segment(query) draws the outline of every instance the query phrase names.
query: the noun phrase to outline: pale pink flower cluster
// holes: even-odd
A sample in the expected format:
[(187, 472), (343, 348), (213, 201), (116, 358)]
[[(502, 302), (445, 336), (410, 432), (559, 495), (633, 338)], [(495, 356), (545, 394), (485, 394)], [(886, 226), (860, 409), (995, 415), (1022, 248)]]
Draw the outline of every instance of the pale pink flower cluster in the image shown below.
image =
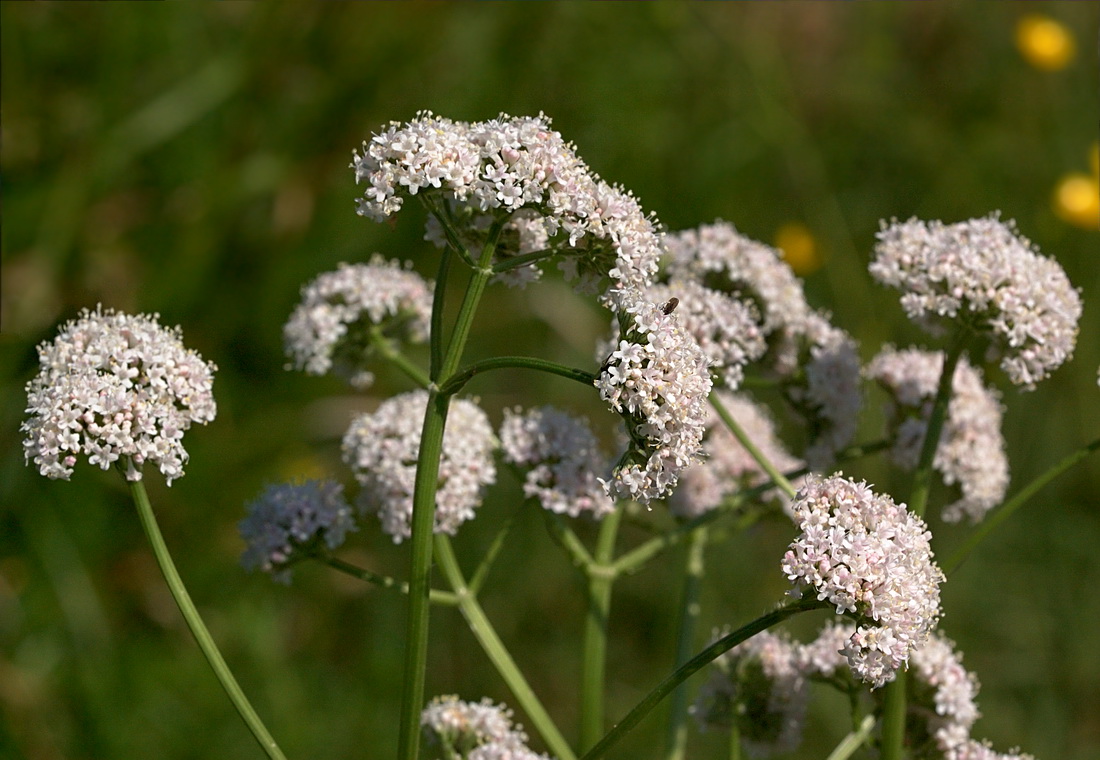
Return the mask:
[(924, 522), (887, 496), (874, 493), (868, 485), (837, 476), (826, 478), (811, 476), (799, 491), (792, 506), (802, 532), (791, 545), (782, 562), (782, 569), (794, 586), (791, 595), (800, 595), (810, 588), (819, 600), (827, 600), (838, 612), (854, 614), (861, 623), (849, 639), (845, 652), (853, 672), (876, 688), (893, 679), (896, 670), (907, 661), (912, 649), (921, 645), (940, 617), (939, 585), (945, 576), (934, 562), (929, 543), (931, 537)]
[[(945, 483), (958, 486), (962, 497), (943, 509), (943, 519), (949, 522), (959, 521), (964, 515), (975, 523), (1004, 499), (1009, 480), (1009, 468), (1001, 426), (1003, 410), (997, 393), (983, 384), (981, 374), (963, 356), (952, 379), (953, 392), (932, 467), (942, 474)], [(900, 351), (886, 347), (866, 368), (866, 376), (876, 381), (892, 395), (887, 410), (888, 422), (895, 436), (891, 452), (893, 460), (907, 469), (916, 468), (943, 366), (943, 353), (910, 349)]]
[(347, 532), (356, 530), (351, 508), (344, 498), (342, 485), (330, 480), (320, 481), (311, 480), (301, 483), (285, 483), (268, 486), (260, 496), (248, 505), (248, 514), (238, 525), (239, 533), (247, 545), (240, 562), (248, 570), (259, 569), (272, 575), (276, 581), (290, 582), (290, 565), (317, 544), (334, 550), (343, 543)]
[[(704, 443), (705, 460), (684, 472), (679, 488), (669, 497), (669, 506), (674, 513), (691, 519), (718, 507), (729, 497), (740, 491), (767, 482), (770, 478), (730, 431), (712, 408), (708, 413)], [(741, 395), (719, 392), (720, 401), (735, 419), (749, 438), (772, 464), (783, 473), (802, 468), (803, 463), (788, 453), (776, 432), (775, 425), (766, 408)], [(790, 503), (777, 488), (767, 498), (779, 498), (786, 509)]]
[(586, 422), (550, 406), (527, 410), (506, 410), (499, 434), (502, 453), (505, 461), (527, 470), (523, 487), (525, 496), (536, 499), (548, 511), (573, 517), (586, 513), (598, 519), (614, 510), (614, 503), (602, 487), (600, 479), (610, 468), (594, 436)]
[(352, 164), (358, 181), (367, 185), (357, 212), (379, 222), (400, 210), (405, 197), (434, 192), (457, 216), (487, 214), (495, 218), (527, 209), (534, 210), (545, 228), (543, 233), (566, 253), (577, 254), (567, 262), (566, 273), (578, 276), (583, 287), (591, 287), (608, 277), (622, 287), (646, 286), (656, 271), (661, 245), (654, 221), (645, 214), (632, 194), (601, 181), (576, 154), (573, 145), (564, 141), (545, 115), (522, 117), (501, 116), (484, 122), (457, 122), (423, 111), (406, 124), (395, 122), (363, 144), (362, 153), (355, 153)]
[(140, 480), (145, 462), (156, 464), (168, 483), (181, 476), (188, 456), (181, 439), (192, 423), (204, 424), (214, 419), (217, 407), (211, 391), (215, 364), (204, 361), (197, 353), (184, 347), (180, 328), (167, 329), (158, 324), (158, 315), (129, 315), (98, 307), (94, 312), (84, 309), (79, 317), (66, 323), (52, 342), (43, 342), (37, 348), (41, 370), (26, 386), (28, 419), (21, 424), (25, 461), (33, 462), (43, 476), (68, 480), (80, 455), (105, 471), (118, 461), (130, 481)]
[(763, 757), (790, 752), (797, 747), (801, 739), (809, 695), (809, 684), (801, 671), (799, 656), (800, 646), (784, 636), (765, 631), (756, 635), (735, 647), (715, 660), (710, 679), (701, 689), (693, 711), (702, 727), (728, 730), (736, 723), (745, 750), (751, 757)]
[(1040, 255), (1030, 242), (1019, 235), (1013, 223), (1004, 223), (995, 215), (948, 225), (938, 221), (924, 222), (916, 219), (884, 225), (879, 233), (875, 259), (868, 268), (877, 281), (902, 290), (901, 303), (908, 316), (926, 327), (938, 327), (937, 318), (961, 319), (991, 333), (1002, 354), (1001, 366), (1013, 383), (1030, 389), (1073, 355), (1082, 307), (1080, 296), (1057, 261)]
[(1035, 760), (1034, 756), (1017, 750), (1012, 750), (1006, 753), (1000, 753), (993, 750), (989, 742), (971, 739), (967, 739), (953, 746), (944, 753), (944, 760)]
[[(411, 535), (412, 502), (422, 426), (428, 399), (427, 391), (417, 390), (393, 397), (382, 403), (375, 412), (360, 415), (353, 420), (343, 439), (343, 457), (362, 487), (357, 503), (363, 512), (377, 514), (384, 530), (397, 544)], [(487, 416), (474, 402), (457, 398), (451, 402), (443, 443), (433, 531), (453, 535), (461, 524), (474, 516), (475, 509), (480, 506), (484, 488), (495, 481), (496, 473), (493, 457), (496, 440)]]
[(520, 725), (513, 723), (512, 711), (503, 705), (495, 705), (487, 697), (477, 703), (460, 700), (456, 695), (435, 697), (421, 713), (421, 723), (429, 739), (442, 748), (446, 757), (460, 757), (469, 760), (550, 760), (549, 756), (533, 752), (527, 746), (528, 738)]
[(624, 417), (631, 444), (605, 486), (613, 498), (631, 498), (643, 503), (668, 495), (676, 485), (682, 472), (699, 460), (708, 407), (707, 401), (712, 385), (707, 358), (696, 342), (680, 325), (676, 314), (644, 299), (635, 291), (620, 291), (617, 295), (620, 340), (605, 361), (595, 382), (602, 398)]
[(419, 275), (396, 261), (388, 262), (376, 254), (368, 264), (340, 264), (336, 271), (324, 273), (301, 289), (302, 298), (284, 328), (284, 345), (293, 367), (315, 375), (322, 375), (332, 370), (349, 381), (354, 388), (365, 389), (373, 383), (373, 375), (363, 367), (373, 352), (369, 331), (376, 328), (384, 338), (410, 342), (424, 342), (428, 337), (433, 298), (431, 285)]
[[(916, 679), (931, 689), (930, 698), (935, 717), (929, 717), (927, 731), (936, 741), (941, 750), (948, 751), (961, 743), (958, 737), (964, 736), (968, 739), (971, 728), (980, 715), (976, 702), (979, 684), (976, 676), (963, 667), (960, 653), (956, 651), (954, 643), (939, 633), (931, 636), (925, 644), (913, 652), (910, 663)], [(919, 688), (917, 694), (927, 694), (925, 690)]]

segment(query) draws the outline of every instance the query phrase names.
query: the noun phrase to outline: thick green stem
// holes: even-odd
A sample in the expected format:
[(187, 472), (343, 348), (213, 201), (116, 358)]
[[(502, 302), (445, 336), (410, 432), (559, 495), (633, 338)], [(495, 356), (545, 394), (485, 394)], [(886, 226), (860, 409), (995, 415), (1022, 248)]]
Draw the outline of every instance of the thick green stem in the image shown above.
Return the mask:
[(581, 759), (594, 760), (602, 756), (628, 733), (666, 696), (689, 677), (722, 654), (756, 634), (769, 628), (798, 613), (828, 607), (828, 603), (811, 598), (801, 598), (762, 616), (714, 642), (662, 681)]
[[(689, 659), (694, 648), (694, 640), (700, 609), (699, 598), (704, 572), (704, 555), (708, 537), (707, 527), (701, 527), (692, 533), (687, 550), (677, 638), (675, 665), (679, 667)], [(683, 760), (686, 750), (688, 731), (687, 721), (689, 701), (686, 684), (681, 684), (674, 691), (671, 699), (667, 755), (668, 760)]]
[(459, 566), (449, 539), (445, 534), (435, 536), (436, 555), (441, 571), (447, 579), (458, 599), (458, 605), (470, 629), (530, 720), (533, 728), (541, 736), (552, 753), (560, 760), (575, 760), (575, 754), (524, 677), (479, 604), (476, 597), (469, 589)]
[(771, 462), (748, 437), (720, 400), (717, 393), (712, 393), (709, 400), (712, 406), (726, 425), (742, 445), (782, 491), (790, 497), (795, 497), (795, 490), (789, 481)]
[(604, 731), (604, 687), (606, 664), (608, 625), (612, 587), (615, 577), (611, 564), (622, 514), (620, 510), (615, 510), (603, 519), (600, 528), (595, 555), (595, 562), (589, 565), (586, 570), (588, 605), (584, 628), (580, 706), (580, 750), (585, 751), (595, 743)]
[(884, 697), (881, 722), (882, 729), (881, 744), (881, 755), (884, 760), (900, 760), (904, 755), (907, 700), (906, 690), (907, 686), (907, 674), (906, 665), (898, 670), (893, 681), (884, 687)]
[(273, 760), (286, 760), (284, 755), (243, 692), (222, 656), (192, 601), (176, 568), (162, 536), (142, 481), (131, 481), (130, 487), (140, 520), (152, 547), (154, 555), (172, 594), (190, 630), (222, 686), (240, 715), (269, 758)]
[(512, 368), (531, 369), (561, 376), (592, 387), (597, 377), (589, 372), (533, 357), (506, 356), (482, 360), (471, 365), (449, 378), (441, 388), (441, 392), (448, 394), (456, 393), (476, 375), (490, 370)]
[(446, 248), (441, 256), (435, 284), (429, 336), (430, 354), (430, 366), (429, 375), (432, 381), (438, 380), (443, 358), (443, 323), (446, 288), (453, 255), (452, 249)]

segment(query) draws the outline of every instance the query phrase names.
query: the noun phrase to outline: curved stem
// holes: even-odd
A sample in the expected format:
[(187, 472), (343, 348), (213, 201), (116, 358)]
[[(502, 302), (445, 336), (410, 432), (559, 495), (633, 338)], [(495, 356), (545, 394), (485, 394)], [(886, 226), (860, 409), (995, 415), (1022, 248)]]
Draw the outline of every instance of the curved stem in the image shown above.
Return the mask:
[(606, 667), (608, 626), (612, 587), (615, 577), (611, 567), (622, 511), (617, 509), (604, 517), (600, 527), (595, 555), (595, 562), (586, 567), (588, 605), (584, 628), (582, 663), (582, 680), (580, 700), (580, 749), (585, 752), (602, 735), (604, 728), (604, 686)]
[[(322, 553), (313, 556), (319, 561), (337, 571), (358, 579), (386, 589), (391, 589), (407, 595), (409, 591), (409, 584), (405, 582), (399, 582), (392, 577), (381, 575), (367, 569), (352, 564), (328, 554)], [(457, 605), (458, 599), (456, 595), (452, 593), (432, 588), (429, 595), (432, 602), (452, 606)]]
[(394, 341), (384, 336), (379, 328), (372, 327), (369, 338), (372, 346), (377, 350), (380, 355), (391, 363), (422, 388), (427, 388), (431, 382), (428, 374), (409, 360), (396, 346)]
[(944, 572), (949, 575), (959, 568), (968, 556), (984, 538), (1032, 497), (1037, 492), (1048, 483), (1094, 452), (1100, 449), (1100, 439), (1097, 439), (1068, 456), (1032, 481), (981, 523), (955, 551), (943, 565)]
[(597, 377), (589, 372), (533, 357), (506, 356), (488, 359), (476, 362), (449, 378), (441, 387), (441, 391), (448, 394), (456, 393), (477, 374), (496, 369), (514, 368), (531, 369), (561, 376), (592, 387)]
[(712, 393), (709, 400), (712, 406), (726, 425), (741, 444), (781, 490), (790, 497), (795, 497), (795, 490), (789, 481), (755, 445), (721, 402), (716, 393)]
[(154, 555), (172, 594), (189, 628), (223, 688), (244, 721), (269, 758), (273, 760), (286, 760), (284, 755), (243, 692), (222, 656), (191, 599), (170, 555), (158, 525), (142, 481), (131, 481), (130, 489), (143, 527), (152, 547)]
[(631, 730), (666, 696), (682, 682), (725, 652), (756, 634), (771, 627), (800, 612), (830, 607), (827, 603), (811, 598), (803, 598), (791, 602), (754, 620), (717, 640), (671, 674), (659, 684), (580, 760), (593, 760), (602, 756)]
[[(706, 526), (698, 528), (692, 535), (688, 545), (684, 575), (683, 594), (681, 600), (675, 663), (678, 667), (688, 660), (694, 648), (694, 638), (700, 610), (699, 597), (704, 571), (704, 553), (708, 537)], [(684, 683), (674, 690), (671, 700), (667, 758), (671, 760), (684, 760), (687, 741), (688, 692)]]
[(440, 534), (435, 537), (436, 556), (442, 573), (446, 576), (458, 599), (458, 605), (470, 629), (530, 720), (532, 725), (546, 743), (551, 752), (560, 760), (575, 760), (575, 754), (529, 685), (482, 609), (476, 598), (470, 591), (460, 569), (448, 536)]

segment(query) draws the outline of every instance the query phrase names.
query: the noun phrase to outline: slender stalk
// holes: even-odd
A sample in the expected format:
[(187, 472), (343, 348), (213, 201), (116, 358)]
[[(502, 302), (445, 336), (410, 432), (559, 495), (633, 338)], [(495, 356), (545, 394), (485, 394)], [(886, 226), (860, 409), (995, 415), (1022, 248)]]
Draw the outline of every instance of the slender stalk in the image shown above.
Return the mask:
[(142, 481), (131, 481), (130, 486), (131, 494), (137, 509), (140, 520), (152, 547), (153, 552), (174, 599), (195, 639), (226, 693), (259, 744), (271, 760), (286, 760), (284, 755), (247, 698), (227, 665), (192, 601), (170, 555), (161, 533)]
[(742, 445), (782, 491), (790, 497), (794, 497), (795, 490), (789, 481), (755, 445), (721, 402), (716, 393), (712, 393), (709, 399), (711, 404), (726, 425)]
[(572, 565), (586, 575), (589, 567), (595, 562), (581, 541), (560, 516), (547, 510), (541, 510), (552, 538), (561, 546), (568, 556)]
[(514, 516), (508, 518), (497, 534), (483, 557), (469, 583), (469, 592), (476, 596), (479, 592), (491, 568), (504, 545), (507, 537), (514, 523)]
[[(687, 550), (677, 638), (675, 665), (679, 667), (689, 659), (694, 648), (694, 639), (700, 610), (699, 597), (704, 571), (704, 553), (709, 533), (704, 525), (692, 533)], [(684, 683), (674, 689), (671, 701), (669, 728), (666, 757), (670, 760), (683, 760), (686, 751), (687, 739), (688, 692)]]
[(898, 671), (894, 680), (885, 686), (881, 723), (882, 730), (881, 743), (882, 756), (884, 760), (900, 760), (904, 755), (906, 714), (907, 704), (907, 666), (902, 666)]
[(758, 618), (717, 640), (667, 677), (659, 684), (589, 751), (580, 760), (594, 760), (602, 756), (628, 733), (670, 692), (696, 672), (725, 652), (756, 634), (769, 628), (798, 613), (828, 607), (827, 603), (811, 598), (802, 598), (791, 602)]
[(538, 251), (530, 252), (525, 254), (513, 256), (495, 264), (492, 270), (497, 274), (517, 268), (551, 257), (559, 252), (557, 249), (544, 249)]
[(409, 360), (403, 353), (398, 350), (393, 341), (383, 335), (380, 329), (373, 327), (370, 331), (370, 342), (380, 355), (394, 365), (421, 388), (427, 388), (431, 382), (428, 374)]
[(874, 719), (873, 715), (868, 715), (862, 721), (859, 726), (847, 735), (825, 760), (846, 760), (867, 741), (874, 724)]
[(615, 577), (611, 567), (622, 511), (617, 509), (604, 517), (600, 527), (595, 555), (595, 561), (586, 568), (588, 606), (584, 628), (580, 706), (580, 750), (585, 751), (595, 743), (604, 731), (604, 686), (606, 666), (608, 625), (612, 587)]
[(477, 374), (495, 369), (514, 368), (531, 369), (561, 376), (592, 387), (597, 377), (591, 373), (533, 357), (506, 356), (482, 360), (471, 365), (449, 378), (441, 387), (441, 391), (448, 394), (456, 393)]
[[(328, 554), (316, 554), (316, 559), (337, 571), (358, 579), (386, 589), (391, 589), (407, 595), (409, 591), (409, 584), (405, 582), (400, 582), (389, 576), (380, 575), (368, 569), (357, 566)], [(452, 593), (432, 588), (429, 593), (430, 599), (433, 603), (455, 606), (458, 602), (457, 596)]]
[(448, 247), (442, 254), (437, 274), (433, 296), (433, 304), (430, 322), (429, 342), (430, 348), (430, 377), (432, 381), (438, 380), (443, 358), (443, 322), (446, 286), (453, 256), (452, 250)]
[(1032, 481), (981, 523), (954, 552), (943, 565), (944, 572), (949, 575), (959, 568), (964, 561), (983, 539), (1024, 504), (1044, 486), (1095, 451), (1100, 450), (1100, 439), (1097, 439), (1068, 456)]
[(458, 599), (458, 605), (470, 629), (530, 720), (531, 724), (543, 739), (552, 753), (560, 760), (576, 760), (575, 754), (531, 688), (480, 606), (475, 595), (470, 592), (459, 566), (449, 539), (445, 534), (435, 536), (435, 552), (441, 571), (446, 577)]

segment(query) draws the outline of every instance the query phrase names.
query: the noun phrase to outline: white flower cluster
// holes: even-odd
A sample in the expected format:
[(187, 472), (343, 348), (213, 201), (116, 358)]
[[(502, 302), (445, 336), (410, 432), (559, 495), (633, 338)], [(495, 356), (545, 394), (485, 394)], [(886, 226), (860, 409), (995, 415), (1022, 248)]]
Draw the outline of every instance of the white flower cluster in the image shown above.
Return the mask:
[(614, 510), (614, 503), (602, 487), (600, 477), (610, 468), (586, 422), (550, 406), (527, 410), (505, 410), (505, 417), (500, 429), (500, 443), (504, 460), (527, 470), (523, 490), (527, 497), (536, 499), (549, 511), (574, 517), (587, 513), (598, 519)]
[(395, 122), (365, 143), (352, 159), (357, 180), (368, 186), (358, 204), (358, 213), (380, 222), (402, 208), (404, 197), (433, 192), (457, 214), (488, 214), (495, 218), (531, 208), (541, 219), (547, 239), (579, 256), (569, 259), (567, 273), (578, 275), (586, 288), (608, 277), (625, 287), (646, 286), (656, 271), (661, 245), (655, 224), (628, 192), (601, 181), (576, 154), (573, 145), (564, 141), (545, 115), (522, 117), (501, 116), (484, 122), (457, 122), (423, 111), (406, 124)]
[(447, 758), (460, 757), (469, 760), (550, 760), (549, 756), (535, 753), (526, 746), (528, 739), (521, 726), (513, 723), (511, 710), (502, 705), (495, 705), (486, 697), (479, 703), (462, 701), (455, 695), (435, 697), (421, 713), (421, 723), (429, 739), (441, 746)]
[(631, 498), (643, 503), (668, 495), (677, 484), (681, 472), (699, 460), (707, 415), (707, 401), (712, 385), (707, 358), (693, 338), (680, 327), (676, 313), (667, 313), (660, 305), (648, 302), (635, 291), (619, 291), (618, 296), (619, 342), (606, 360), (595, 382), (602, 398), (625, 418), (631, 444), (605, 486), (613, 498)]
[[(769, 477), (725, 425), (713, 408), (708, 415), (704, 448), (705, 460), (683, 473), (680, 485), (669, 499), (669, 506), (674, 513), (690, 519), (716, 508), (729, 496), (767, 481)], [(803, 463), (789, 454), (777, 435), (774, 423), (765, 407), (739, 395), (719, 392), (719, 398), (750, 439), (773, 465), (784, 473), (801, 468)], [(777, 488), (771, 494), (780, 499), (785, 508), (789, 508), (788, 501)]]
[[(378, 515), (384, 531), (397, 543), (411, 536), (412, 501), (422, 426), (428, 399), (427, 391), (417, 390), (392, 397), (382, 403), (375, 412), (360, 415), (352, 421), (342, 443), (343, 457), (362, 487), (357, 503), (362, 511)], [(474, 516), (474, 511), (481, 503), (484, 488), (495, 481), (496, 473), (493, 455), (497, 443), (486, 414), (472, 401), (456, 398), (451, 403), (444, 435), (435, 513), (434, 532), (454, 535), (460, 525)]]
[(181, 476), (188, 456), (181, 443), (184, 432), (195, 422), (204, 424), (215, 418), (216, 406), (211, 390), (215, 365), (204, 361), (197, 353), (184, 347), (180, 328), (168, 329), (159, 325), (157, 315), (129, 315), (97, 307), (97, 311), (82, 310), (80, 317), (65, 324), (54, 341), (38, 345), (40, 373), (26, 385), (28, 418), (21, 426), (25, 456), (45, 477), (68, 479), (80, 455), (87, 456), (89, 462), (105, 470), (117, 462), (124, 466), (127, 480), (140, 480), (145, 462), (156, 464), (168, 483)]
[(746, 753), (752, 757), (762, 757), (790, 752), (796, 748), (801, 740), (809, 694), (809, 684), (799, 665), (800, 646), (783, 636), (765, 631), (756, 635), (714, 660), (710, 679), (702, 688), (693, 710), (702, 727), (729, 730), (736, 722)]
[(818, 599), (834, 604), (838, 613), (854, 613), (862, 622), (850, 638), (845, 652), (853, 671), (876, 688), (891, 680), (914, 648), (921, 645), (940, 617), (939, 586), (945, 576), (933, 560), (929, 543), (930, 535), (924, 522), (887, 496), (875, 494), (868, 485), (837, 476), (826, 478), (811, 476), (799, 491), (792, 506), (802, 531), (784, 555), (781, 569), (794, 584), (793, 595), (800, 595), (807, 589), (813, 589)]
[(936, 327), (935, 318), (962, 319), (992, 333), (995, 342), (1002, 353), (1001, 366), (1013, 383), (1030, 389), (1073, 355), (1082, 307), (1080, 296), (1058, 263), (1039, 254), (1027, 240), (1018, 235), (1013, 223), (1002, 223), (997, 215), (948, 225), (938, 221), (926, 222), (915, 219), (883, 226), (869, 270), (879, 282), (902, 290), (901, 303), (908, 317), (928, 327)]
[(428, 337), (432, 305), (432, 285), (396, 261), (388, 262), (376, 254), (368, 264), (340, 264), (336, 271), (324, 273), (302, 288), (302, 298), (284, 328), (284, 345), (294, 368), (319, 376), (333, 369), (358, 389), (366, 389), (373, 381), (373, 375), (362, 367), (373, 352), (369, 332), (372, 328), (380, 330), (383, 337), (400, 341), (424, 342)]
[(290, 582), (289, 565), (314, 545), (322, 543), (330, 549), (335, 549), (343, 543), (347, 532), (356, 530), (351, 509), (343, 496), (343, 486), (330, 480), (320, 481), (311, 480), (303, 483), (286, 483), (268, 486), (262, 494), (248, 506), (248, 514), (238, 525), (239, 533), (247, 545), (240, 562), (248, 570), (259, 569), (270, 574), (279, 582)]
[[(946, 507), (942, 514), (944, 521), (957, 522), (965, 515), (974, 523), (1004, 499), (1009, 480), (1009, 467), (1001, 425), (1003, 412), (997, 392), (984, 386), (980, 373), (963, 356), (956, 369), (953, 379), (953, 392), (933, 464), (948, 485), (957, 484), (962, 497)], [(891, 452), (893, 460), (901, 466), (912, 470), (917, 465), (943, 366), (943, 353), (910, 349), (899, 351), (887, 347), (866, 367), (866, 375), (877, 382), (892, 395), (886, 416), (895, 436)]]
[(766, 350), (766, 344), (760, 328), (758, 314), (750, 304), (710, 289), (693, 280), (674, 280), (667, 284), (656, 284), (645, 290), (645, 298), (655, 303), (669, 303), (673, 297), (677, 299), (675, 310), (682, 328), (693, 336), (709, 360), (711, 370), (726, 389), (737, 390), (743, 378), (745, 365), (760, 358)]

